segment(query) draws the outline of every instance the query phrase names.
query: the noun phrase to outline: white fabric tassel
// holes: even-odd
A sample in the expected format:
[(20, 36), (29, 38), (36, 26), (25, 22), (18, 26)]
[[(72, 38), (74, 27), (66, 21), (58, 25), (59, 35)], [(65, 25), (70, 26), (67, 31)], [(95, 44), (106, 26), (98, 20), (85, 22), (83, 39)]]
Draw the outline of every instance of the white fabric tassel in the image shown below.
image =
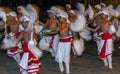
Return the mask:
[(79, 42), (79, 40), (74, 40), (73, 44), (74, 46), (74, 53), (75, 51), (77, 55), (80, 56), (81, 56), (84, 50), (84, 48), (83, 44), (84, 44), (81, 38)]
[[(28, 74), (27, 70), (28, 68), (28, 57), (29, 53), (24, 53), (21, 60), (19, 65), (21, 65), (19, 66), (23, 68), (20, 68), (20, 70), (21, 74)], [(24, 70), (23, 71), (23, 69), (24, 69)]]
[(47, 50), (48, 52), (49, 46), (49, 41), (48, 37), (43, 37), (39, 42), (39, 48), (43, 50)]
[(39, 58), (42, 57), (42, 51), (41, 51), (36, 47), (34, 42), (33, 39), (33, 30), (31, 33), (31, 39), (28, 43), (28, 47), (30, 50), (35, 56)]

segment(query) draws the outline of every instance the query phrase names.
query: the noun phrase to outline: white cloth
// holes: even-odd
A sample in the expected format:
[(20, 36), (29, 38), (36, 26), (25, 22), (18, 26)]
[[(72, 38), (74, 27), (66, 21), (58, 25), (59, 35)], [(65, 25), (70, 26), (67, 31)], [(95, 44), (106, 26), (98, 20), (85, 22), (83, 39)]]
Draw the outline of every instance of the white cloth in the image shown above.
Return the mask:
[(14, 33), (9, 33), (10, 37), (11, 38), (5, 38), (3, 39), (3, 43), (2, 48), (6, 49), (11, 48), (16, 46), (17, 41), (15, 37), (14, 38)]
[[(49, 49), (49, 45), (52, 40), (52, 36), (44, 36), (39, 42), (39, 48), (41, 48), (43, 50), (48, 50)], [(56, 52), (57, 50), (57, 48), (59, 39), (58, 35), (55, 35), (53, 41), (52, 47)]]
[(44, 36), (39, 42), (39, 45), (38, 45), (41, 50), (44, 50), (48, 51), (49, 47), (50, 40), (49, 37)]
[[(113, 44), (112, 39), (108, 39), (106, 43), (106, 50), (105, 55), (107, 55), (111, 54), (114, 49), (113, 48)], [(105, 40), (100, 40), (99, 49), (98, 48), (98, 53), (100, 53), (104, 44)]]
[(21, 60), (19, 65), (21, 74), (28, 74), (27, 70), (28, 68), (28, 57), (29, 53), (24, 53)]
[(116, 31), (115, 26), (111, 25), (110, 26), (109, 33), (112, 34), (114, 34)]
[(81, 37), (89, 41), (89, 40), (93, 39), (92, 38), (90, 34), (90, 31), (89, 31), (85, 29), (82, 30), (84, 31), (79, 32), (80, 37)]
[(85, 28), (86, 20), (84, 16), (83, 15), (79, 15), (76, 21), (75, 22), (71, 22), (70, 25), (70, 29), (75, 32), (79, 32), (83, 30)]
[(41, 58), (42, 56), (42, 51), (38, 48), (35, 46), (34, 41), (30, 40), (28, 43), (28, 47), (33, 54), (38, 58)]
[(74, 40), (73, 43), (73, 53), (79, 55), (77, 56), (81, 56), (84, 50), (84, 43), (83, 39), (79, 39), (81, 40)]
[(116, 34), (119, 38), (120, 34), (120, 21), (118, 21), (118, 29), (116, 33)]
[(34, 27), (36, 35), (37, 34), (38, 34), (43, 30), (43, 26), (40, 25), (36, 23)]
[(71, 46), (71, 42), (59, 42), (58, 47), (57, 53), (56, 56), (56, 61), (59, 63), (65, 62), (70, 60), (70, 54)]

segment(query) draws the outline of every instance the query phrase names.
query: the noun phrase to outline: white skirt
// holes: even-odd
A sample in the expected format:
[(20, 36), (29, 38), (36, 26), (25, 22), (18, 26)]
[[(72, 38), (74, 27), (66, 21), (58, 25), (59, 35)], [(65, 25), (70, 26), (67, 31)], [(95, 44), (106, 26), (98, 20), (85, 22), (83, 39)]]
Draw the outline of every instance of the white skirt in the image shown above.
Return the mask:
[(70, 54), (71, 46), (71, 42), (59, 42), (58, 47), (57, 53), (55, 58), (58, 63), (60, 63), (65, 62), (70, 60)]

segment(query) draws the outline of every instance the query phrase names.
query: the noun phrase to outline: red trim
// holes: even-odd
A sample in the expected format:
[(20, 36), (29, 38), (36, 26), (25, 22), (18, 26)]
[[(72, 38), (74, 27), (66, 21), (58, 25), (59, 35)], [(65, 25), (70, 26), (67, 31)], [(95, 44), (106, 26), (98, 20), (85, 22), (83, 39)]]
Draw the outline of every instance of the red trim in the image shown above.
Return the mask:
[(89, 25), (90, 23), (91, 25), (92, 20), (90, 19), (85, 23)]
[(106, 56), (112, 55), (112, 53), (108, 54)]
[(102, 34), (101, 35), (102, 39), (105, 40), (113, 38), (112, 37), (112, 35), (110, 33), (106, 32)]
[(50, 43), (49, 47), (52, 48), (53, 42), (55, 35), (59, 34), (58, 33), (54, 34), (49, 34), (47, 35), (52, 37), (51, 41), (52, 40)]
[(19, 72), (28, 71), (28, 69), (24, 69), (23, 67), (19, 65), (18, 67), (23, 70)]
[(20, 32), (16, 33), (15, 33), (14, 37), (17, 38), (20, 36)]
[(98, 57), (99, 59), (103, 60), (105, 57), (106, 48), (106, 44), (107, 40), (105, 40), (104, 44), (100, 53)]
[[(106, 47), (107, 39), (111, 39), (112, 37), (112, 35), (107, 32), (105, 34), (104, 32), (101, 36), (104, 41), (105, 39), (105, 41), (102, 48), (100, 53), (99, 54), (98, 58), (102, 60), (106, 57), (105, 51), (106, 53)], [(109, 54), (108, 53), (108, 55), (109, 55)]]
[(58, 33), (54, 34), (48, 34), (48, 36), (54, 36), (58, 34)]
[(72, 37), (67, 37), (69, 38), (60, 38), (60, 42), (71, 42), (72, 41)]

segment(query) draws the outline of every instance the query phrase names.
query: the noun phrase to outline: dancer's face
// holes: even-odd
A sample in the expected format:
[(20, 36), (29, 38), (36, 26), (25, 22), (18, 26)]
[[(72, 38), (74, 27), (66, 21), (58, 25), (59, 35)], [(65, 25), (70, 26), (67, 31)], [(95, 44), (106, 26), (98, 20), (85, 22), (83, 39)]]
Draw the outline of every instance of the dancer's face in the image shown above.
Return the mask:
[(22, 25), (24, 28), (28, 28), (27, 27), (29, 23), (28, 21), (24, 21), (23, 23), (22, 21)]
[(63, 23), (67, 20), (63, 17), (58, 17), (58, 19), (60, 23)]

